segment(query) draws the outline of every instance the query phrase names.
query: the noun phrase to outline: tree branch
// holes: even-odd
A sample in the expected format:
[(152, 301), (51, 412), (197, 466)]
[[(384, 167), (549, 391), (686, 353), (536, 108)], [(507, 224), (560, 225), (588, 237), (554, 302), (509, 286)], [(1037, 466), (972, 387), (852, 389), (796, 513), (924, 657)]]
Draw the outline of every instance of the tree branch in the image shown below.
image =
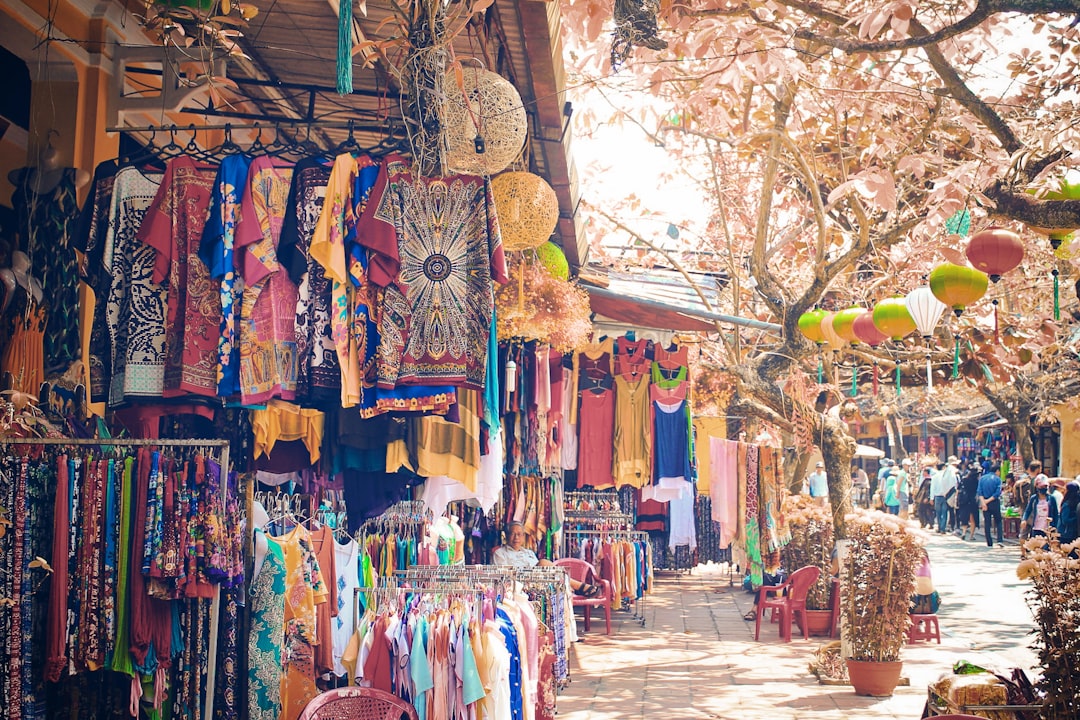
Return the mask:
[[(867, 41), (837, 37), (824, 36), (803, 28), (795, 29), (794, 37), (820, 43), (843, 51), (849, 54), (891, 52), (932, 46), (973, 29), (996, 14), (1013, 13), (1024, 15), (1039, 15), (1048, 14), (1075, 15), (1080, 13), (1080, 0), (980, 0), (970, 14), (951, 24), (927, 34), (898, 40), (878, 41)], [(796, 0), (777, 0), (783, 5), (819, 19), (825, 20), (839, 27), (848, 24), (850, 18), (832, 12), (815, 3)]]
[[(1012, 130), (992, 108), (969, 88), (936, 45), (931, 44), (923, 47), (929, 62), (944, 84), (944, 91), (970, 112), (996, 137), (1003, 147), (1010, 155), (1021, 149), (1023, 145)], [(927, 37), (927, 28), (913, 18), (910, 22), (911, 35)]]

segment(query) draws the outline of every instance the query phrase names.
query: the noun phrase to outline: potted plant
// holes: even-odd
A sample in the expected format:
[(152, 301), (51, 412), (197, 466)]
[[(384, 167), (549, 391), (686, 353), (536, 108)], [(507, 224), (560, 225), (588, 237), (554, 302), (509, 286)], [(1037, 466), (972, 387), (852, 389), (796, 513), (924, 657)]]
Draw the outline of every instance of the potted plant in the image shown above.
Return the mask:
[(833, 525), (828, 508), (818, 505), (809, 496), (793, 495), (785, 499), (783, 508), (791, 534), (791, 540), (782, 551), (782, 563), (789, 573), (806, 566), (817, 566), (821, 572), (819, 578), (811, 588), (807, 596), (807, 630), (811, 635), (826, 636), (830, 634), (832, 621), (831, 603), (832, 577)]
[(850, 679), (857, 695), (890, 696), (899, 681), (902, 664), (899, 651), (906, 643), (912, 594), (915, 588), (916, 572), (922, 561), (923, 536), (916, 523), (876, 511), (858, 510), (847, 517), (848, 540), (841, 559), (842, 602), (841, 607), (842, 632), (850, 652), (846, 659)]
[(1077, 660), (1080, 655), (1080, 596), (1075, 589), (1080, 586), (1080, 562), (1076, 559), (1080, 551), (1080, 541), (1058, 544), (1056, 532), (1051, 532), (1051, 542), (1044, 537), (1030, 538), (1024, 545), (1026, 555), (1017, 568), (1018, 578), (1032, 582), (1026, 596), (1036, 622), (1033, 647), (1038, 653), (1042, 673), (1035, 686), (1042, 696), (1041, 718), (1077, 717), (1080, 712), (1080, 673)]

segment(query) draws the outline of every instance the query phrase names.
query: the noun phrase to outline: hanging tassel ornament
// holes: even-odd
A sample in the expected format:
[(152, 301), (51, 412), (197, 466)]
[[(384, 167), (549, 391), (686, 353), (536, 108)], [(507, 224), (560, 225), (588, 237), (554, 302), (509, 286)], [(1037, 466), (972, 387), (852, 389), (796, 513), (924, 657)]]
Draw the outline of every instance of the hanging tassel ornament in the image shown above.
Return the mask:
[(933, 392), (932, 365), (931, 353), (928, 350), (926, 357), (927, 386), (927, 392)]
[(955, 344), (954, 351), (954, 360), (953, 365), (952, 378), (955, 379), (959, 377), (960, 346), (960, 335), (956, 334), (954, 337)]
[(350, 95), (353, 91), (352, 56), (353, 26), (353, 5), (352, 0), (339, 0), (337, 57), (336, 58), (336, 90), (339, 95)]
[(851, 397), (856, 397), (857, 393), (858, 366), (858, 362), (853, 362), (853, 370), (851, 392), (850, 391)]
[(895, 371), (896, 379), (896, 394), (899, 399), (901, 392), (901, 372), (899, 360), (896, 365)]
[(1054, 317), (1055, 321), (1060, 321), (1060, 307), (1059, 284), (1059, 272), (1056, 268), (1052, 270), (1053, 281)]
[(878, 365), (876, 359), (873, 364), (872, 371), (872, 388), (873, 396), (877, 397), (879, 393), (879, 388)]
[(818, 377), (817, 381), (819, 385), (823, 383), (823, 375), (824, 371), (822, 358), (819, 354), (818, 370), (818, 374), (817, 372)]

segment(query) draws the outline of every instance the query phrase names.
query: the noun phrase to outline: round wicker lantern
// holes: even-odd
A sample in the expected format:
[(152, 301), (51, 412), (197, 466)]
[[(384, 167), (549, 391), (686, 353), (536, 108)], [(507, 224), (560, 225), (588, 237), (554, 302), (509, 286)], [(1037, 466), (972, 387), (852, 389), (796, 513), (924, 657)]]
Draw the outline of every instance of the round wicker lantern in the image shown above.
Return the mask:
[(521, 251), (539, 247), (550, 238), (558, 221), (559, 212), (557, 196), (551, 187), (539, 176), (525, 172), (509, 172), (497, 176), (491, 182), (492, 194), (502, 234), (502, 244), (506, 251)]
[(479, 175), (493, 175), (502, 171), (518, 158), (524, 145), (527, 129), (527, 117), (520, 95), (513, 85), (498, 74), (477, 68), (465, 68), (461, 75), (463, 87), (459, 86), (455, 73), (447, 72), (443, 82), (443, 90), (446, 98), (442, 117), (445, 145), (444, 168), (447, 174), (456, 173)]

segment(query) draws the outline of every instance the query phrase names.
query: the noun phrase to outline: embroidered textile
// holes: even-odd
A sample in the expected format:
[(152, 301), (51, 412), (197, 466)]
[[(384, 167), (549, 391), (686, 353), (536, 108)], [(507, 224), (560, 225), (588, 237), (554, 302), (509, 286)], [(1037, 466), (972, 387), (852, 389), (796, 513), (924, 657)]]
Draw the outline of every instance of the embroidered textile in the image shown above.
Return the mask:
[(378, 387), (390, 389), (399, 384), (448, 384), (482, 390), (484, 385), (490, 325), (494, 304), (492, 280), (503, 283), (508, 280), (498, 222), (487, 179), (469, 176), (422, 178), (414, 177), (405, 158), (394, 154), (385, 160), (357, 229), (358, 242), (372, 251), (369, 270), (372, 283), (385, 289), (381, 310), (378, 373)]

